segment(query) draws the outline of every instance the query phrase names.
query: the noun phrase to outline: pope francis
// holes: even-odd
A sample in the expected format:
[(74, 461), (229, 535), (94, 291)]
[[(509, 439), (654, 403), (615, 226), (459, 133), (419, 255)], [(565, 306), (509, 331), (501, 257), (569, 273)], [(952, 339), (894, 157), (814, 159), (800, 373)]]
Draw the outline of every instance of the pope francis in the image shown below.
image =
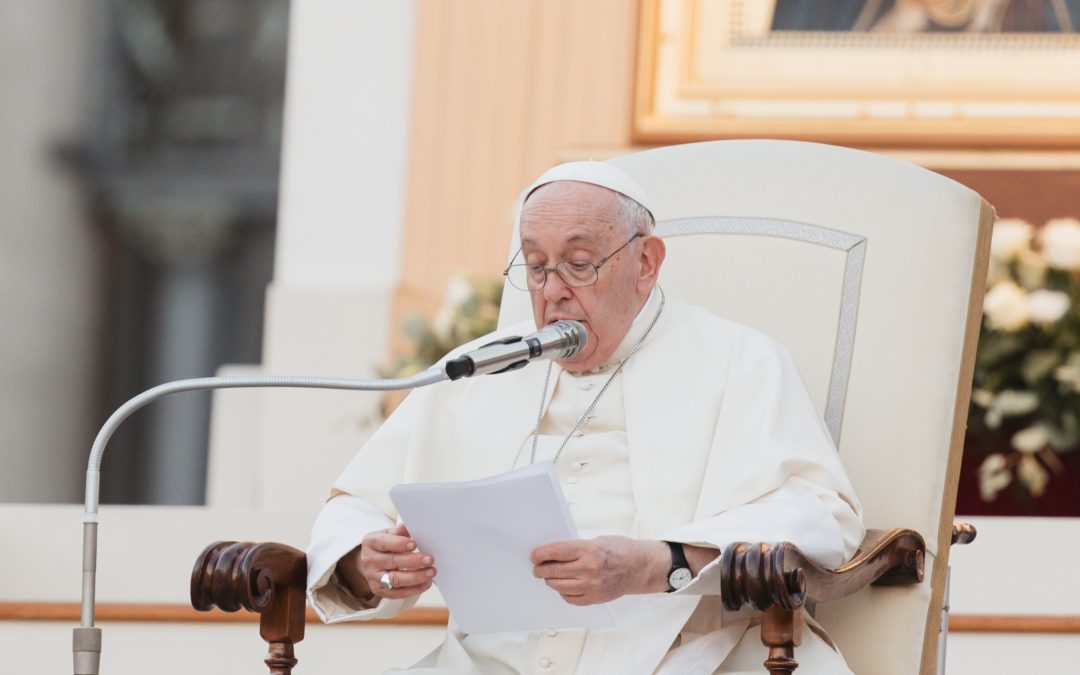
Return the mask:
[[(788, 352), (767, 336), (666, 296), (656, 281), (666, 253), (645, 193), (630, 177), (608, 163), (588, 161), (563, 164), (548, 171), (524, 191), (519, 221), (521, 248), (505, 270), (509, 283), (531, 297), (533, 319), (485, 338), (525, 334), (559, 319), (579, 320), (589, 333), (586, 347), (572, 358), (498, 375), (444, 383), (411, 393), (344, 471), (314, 525), (309, 554), (308, 599), (326, 622), (388, 617), (408, 607), (437, 579), (439, 561), (416, 549), (386, 493), (396, 482), (469, 481), (539, 461), (552, 461), (582, 539), (545, 544), (532, 551), (533, 573), (571, 604), (617, 603), (619, 630), (465, 634), (451, 620), (444, 644), (403, 673), (763, 673), (764, 650), (752, 613), (725, 613), (720, 602), (720, 552), (732, 541), (791, 541), (822, 564), (837, 566), (853, 554), (864, 533), (860, 507), (832, 443)], [(826, 635), (811, 620), (797, 653), (800, 675), (850, 672)]]

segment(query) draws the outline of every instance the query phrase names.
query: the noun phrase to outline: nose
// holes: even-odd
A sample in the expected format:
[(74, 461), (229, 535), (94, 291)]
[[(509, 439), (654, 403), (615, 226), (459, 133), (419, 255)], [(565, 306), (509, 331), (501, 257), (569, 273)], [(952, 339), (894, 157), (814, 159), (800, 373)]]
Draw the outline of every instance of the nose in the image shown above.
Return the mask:
[(572, 291), (556, 270), (550, 270), (547, 274), (545, 285), (541, 290), (547, 303), (556, 303), (563, 300), (569, 299), (572, 295)]

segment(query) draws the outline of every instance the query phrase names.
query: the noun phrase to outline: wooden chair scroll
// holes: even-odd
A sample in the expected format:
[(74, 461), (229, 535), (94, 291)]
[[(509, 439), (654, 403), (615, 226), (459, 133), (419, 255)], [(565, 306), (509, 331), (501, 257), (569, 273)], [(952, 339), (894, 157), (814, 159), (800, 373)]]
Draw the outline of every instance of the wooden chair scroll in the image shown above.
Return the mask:
[(260, 634), (269, 644), (269, 653), (265, 661), (272, 675), (290, 675), (297, 662), (292, 646), (303, 639), (305, 620), (306, 557), (302, 551), (278, 543), (217, 542), (207, 547), (199, 556), (192, 571), (190, 592), (192, 605), (198, 611), (210, 611), (215, 605), (225, 612), (235, 612), (242, 608), (260, 615)]
[[(796, 546), (783, 542), (773, 546), (766, 544), (733, 543), (724, 550), (722, 563), (721, 594), (725, 609), (736, 611), (747, 605), (762, 612), (761, 639), (769, 651), (764, 667), (772, 675), (790, 675), (798, 666), (794, 653), (801, 640), (803, 606), (841, 598), (852, 594), (868, 585), (900, 585), (922, 583), (924, 572), (925, 543), (920, 533), (905, 529), (869, 530), (854, 558), (837, 569), (823, 568), (807, 558)], [(954, 526), (952, 540), (953, 544), (967, 544), (975, 538), (975, 528), (967, 523)]]

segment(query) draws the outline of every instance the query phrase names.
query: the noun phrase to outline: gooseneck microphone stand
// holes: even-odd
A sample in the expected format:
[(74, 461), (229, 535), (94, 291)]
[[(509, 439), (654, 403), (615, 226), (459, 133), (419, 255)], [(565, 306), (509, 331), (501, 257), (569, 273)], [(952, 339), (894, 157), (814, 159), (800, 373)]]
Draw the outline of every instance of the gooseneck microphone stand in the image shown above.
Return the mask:
[(96, 581), (98, 510), (99, 502), (100, 470), (103, 452), (112, 435), (124, 420), (137, 410), (162, 397), (179, 392), (234, 388), (308, 388), (365, 391), (386, 391), (412, 389), (437, 383), (452, 378), (442, 367), (433, 367), (410, 377), (389, 379), (349, 379), (322, 377), (287, 376), (208, 377), (169, 382), (150, 389), (129, 400), (110, 416), (95, 438), (87, 466), (83, 526), (81, 624), (73, 630), (73, 662), (75, 675), (99, 675), (101, 644), (101, 629), (94, 626)]
[(100, 675), (101, 629), (94, 626), (95, 607), (98, 510), (101, 460), (105, 447), (118, 426), (137, 410), (162, 397), (179, 392), (234, 388), (309, 388), (366, 391), (387, 391), (412, 389), (450, 380), (515, 370), (535, 359), (565, 359), (576, 355), (588, 343), (587, 331), (580, 322), (564, 320), (555, 322), (528, 336), (503, 338), (441, 363), (410, 377), (387, 379), (349, 379), (322, 377), (286, 376), (211, 377), (182, 380), (161, 384), (130, 399), (111, 415), (98, 433), (93, 444), (87, 467), (83, 527), (83, 545), (81, 625), (74, 629), (73, 640), (74, 675)]

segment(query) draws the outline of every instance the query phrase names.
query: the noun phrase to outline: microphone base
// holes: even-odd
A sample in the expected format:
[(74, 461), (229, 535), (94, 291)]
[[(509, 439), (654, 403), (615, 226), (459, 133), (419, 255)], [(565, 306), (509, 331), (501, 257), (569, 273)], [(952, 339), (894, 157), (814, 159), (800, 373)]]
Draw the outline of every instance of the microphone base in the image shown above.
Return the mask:
[(74, 675), (99, 675), (100, 669), (101, 637), (101, 629), (96, 627), (78, 627), (73, 630), (73, 668)]

